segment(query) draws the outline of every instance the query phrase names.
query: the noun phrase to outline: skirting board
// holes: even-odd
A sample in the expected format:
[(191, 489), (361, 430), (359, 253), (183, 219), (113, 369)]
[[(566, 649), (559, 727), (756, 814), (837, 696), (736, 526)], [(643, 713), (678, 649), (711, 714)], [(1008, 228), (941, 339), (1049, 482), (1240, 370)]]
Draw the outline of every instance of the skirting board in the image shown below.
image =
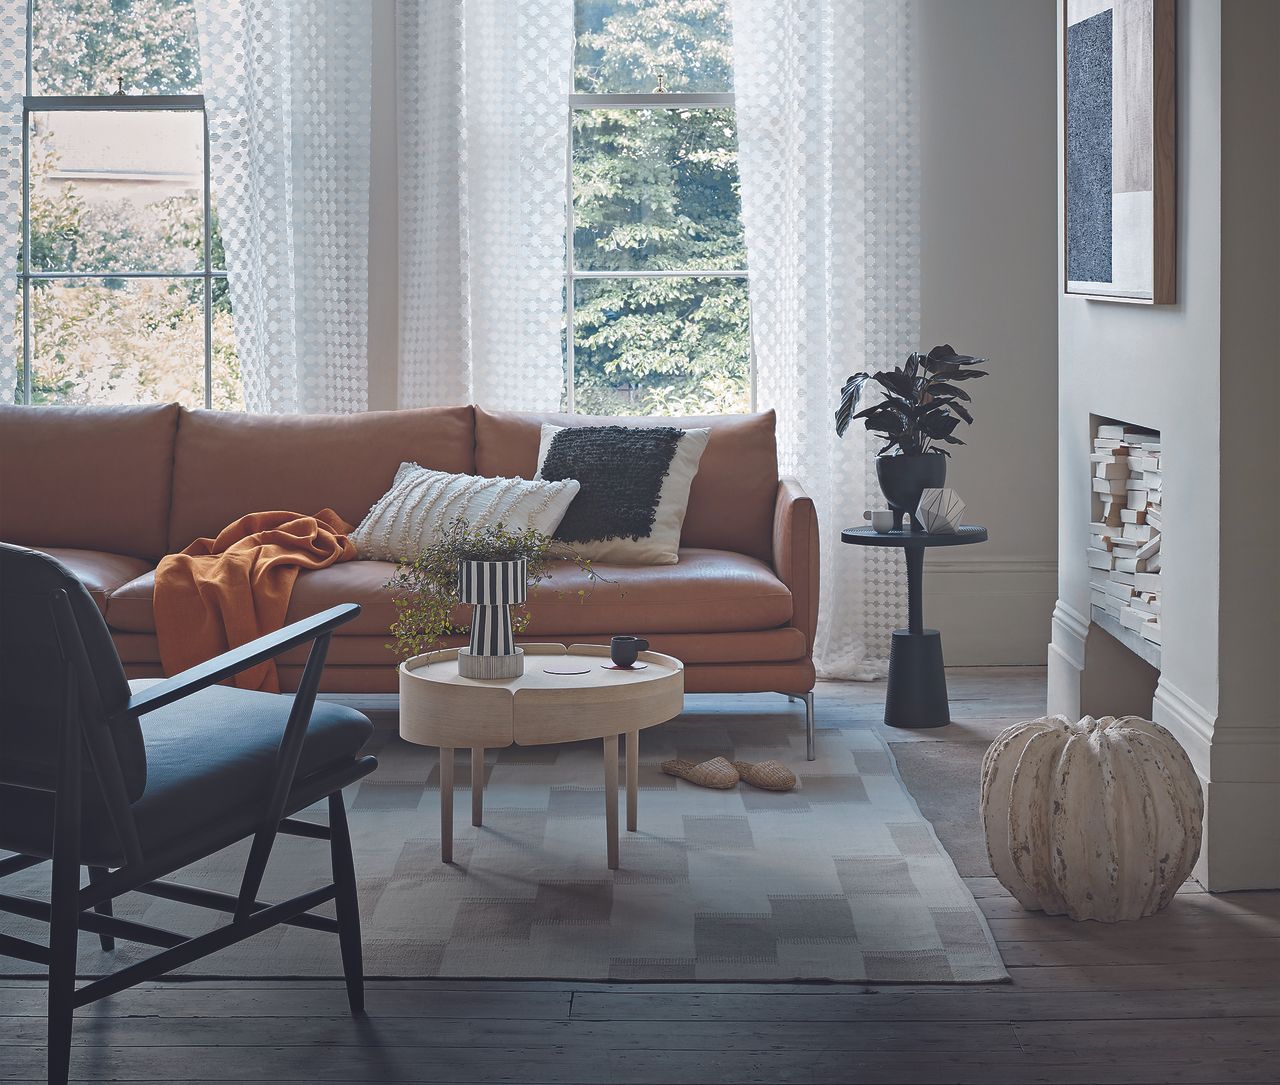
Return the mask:
[(926, 627), (940, 629), (948, 666), (1044, 665), (1050, 634), (1050, 620), (1057, 594), (1057, 565), (1055, 560), (1017, 557), (967, 560), (962, 557), (938, 557), (936, 551), (926, 558), (924, 578), (924, 614)]

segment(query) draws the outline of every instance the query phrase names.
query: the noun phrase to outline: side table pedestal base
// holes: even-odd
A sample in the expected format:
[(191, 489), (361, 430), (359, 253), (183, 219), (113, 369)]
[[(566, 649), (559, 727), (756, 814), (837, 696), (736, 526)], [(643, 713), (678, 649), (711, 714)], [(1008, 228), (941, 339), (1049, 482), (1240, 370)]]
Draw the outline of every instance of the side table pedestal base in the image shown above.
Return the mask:
[(950, 720), (940, 632), (926, 628), (920, 633), (912, 633), (907, 630), (895, 630), (892, 634), (884, 721), (887, 725), (902, 728), (933, 728), (947, 725)]

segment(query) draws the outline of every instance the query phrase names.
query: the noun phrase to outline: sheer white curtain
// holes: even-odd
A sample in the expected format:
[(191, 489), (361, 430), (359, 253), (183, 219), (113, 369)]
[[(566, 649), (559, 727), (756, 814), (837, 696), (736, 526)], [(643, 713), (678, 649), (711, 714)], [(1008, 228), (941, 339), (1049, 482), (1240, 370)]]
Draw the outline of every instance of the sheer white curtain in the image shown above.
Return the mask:
[(400, 311), (399, 400), (404, 407), (470, 402), (493, 408), (558, 410), (563, 382), (562, 337), (566, 206), (567, 107), (573, 43), (573, 0), (400, 0), (397, 7), (400, 225)]
[(0, 5), (0, 250), (4, 251), (5, 269), (0, 275), (0, 403), (13, 403), (20, 360), (20, 341), (14, 333), (18, 292), (14, 266), (21, 248), (23, 112), (26, 64), (26, 4), (9, 0)]
[(370, 8), (366, 0), (197, 0), (202, 75), (207, 108), (213, 185), (227, 264), (237, 346), (248, 409), (269, 412), (350, 412), (367, 407), (368, 247), (372, 41)]
[(888, 630), (900, 622), (903, 601), (899, 555), (839, 544), (839, 529), (861, 523), (862, 513), (878, 496), (872, 461), (876, 446), (858, 425), (838, 440), (833, 419), (840, 387), (851, 372), (885, 367), (916, 348), (919, 333), (917, 128), (909, 57), (910, 5), (908, 0), (732, 0), (735, 82), (743, 211), (747, 243), (758, 406), (778, 410), (781, 469), (800, 478), (817, 504), (822, 535), (822, 589), (816, 659), (823, 676), (866, 678), (883, 672)]

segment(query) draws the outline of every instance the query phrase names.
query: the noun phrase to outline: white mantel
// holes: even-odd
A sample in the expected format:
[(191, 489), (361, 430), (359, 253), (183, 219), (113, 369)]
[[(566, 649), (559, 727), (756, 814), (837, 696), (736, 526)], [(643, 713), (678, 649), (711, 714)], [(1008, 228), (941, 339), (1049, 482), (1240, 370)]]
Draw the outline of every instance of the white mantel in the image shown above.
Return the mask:
[(1166, 502), (1162, 551), (1163, 594), (1161, 668), (1151, 713), (1185, 745), (1206, 789), (1206, 843), (1195, 875), (1212, 890), (1280, 887), (1280, 497), (1280, 429), (1273, 420), (1280, 401), (1280, 275), (1275, 254), (1280, 250), (1280, 83), (1274, 57), (1280, 38), (1280, 6), (1269, 0), (1180, 0), (1178, 7), (1178, 303), (1160, 308), (1059, 297), (1059, 587), (1049, 659), (1049, 710), (1075, 715), (1133, 698), (1132, 674), (1113, 664), (1091, 669), (1088, 662), (1113, 653), (1089, 624), (1088, 547), (1090, 414), (1106, 416), (1161, 431)]

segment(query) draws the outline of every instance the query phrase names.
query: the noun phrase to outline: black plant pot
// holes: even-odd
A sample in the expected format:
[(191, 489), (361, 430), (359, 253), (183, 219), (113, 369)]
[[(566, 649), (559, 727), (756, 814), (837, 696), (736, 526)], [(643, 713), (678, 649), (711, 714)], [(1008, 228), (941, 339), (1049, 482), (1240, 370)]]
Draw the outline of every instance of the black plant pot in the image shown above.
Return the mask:
[(904, 513), (911, 516), (913, 531), (920, 528), (915, 514), (923, 490), (927, 488), (942, 488), (945, 483), (947, 458), (941, 453), (934, 452), (926, 454), (882, 456), (877, 458), (876, 467), (879, 484), (888, 504), (894, 513), (894, 529), (901, 529)]

